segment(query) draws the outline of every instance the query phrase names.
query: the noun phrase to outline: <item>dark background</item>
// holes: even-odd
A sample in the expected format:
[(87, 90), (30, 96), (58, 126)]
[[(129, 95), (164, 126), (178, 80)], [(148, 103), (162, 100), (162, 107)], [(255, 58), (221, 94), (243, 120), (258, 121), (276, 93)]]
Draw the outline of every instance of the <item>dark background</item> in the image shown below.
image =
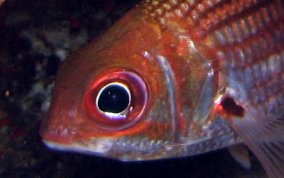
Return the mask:
[(42, 143), (38, 133), (40, 123), (47, 110), (50, 99), (55, 77), (61, 61), (73, 51), (95, 38), (111, 27), (114, 22), (136, 4), (138, 0), (52, 0), (7, 0), (0, 9), (0, 174), (0, 178), (37, 177), (96, 177), (130, 178), (135, 177), (192, 178), (253, 178), (266, 177), (264, 171), (256, 160), (252, 156), (252, 170), (246, 170), (239, 166), (230, 156), (226, 150), (217, 151), (197, 156), (185, 158), (143, 162), (123, 162), (72, 153), (57, 152), (47, 149)]

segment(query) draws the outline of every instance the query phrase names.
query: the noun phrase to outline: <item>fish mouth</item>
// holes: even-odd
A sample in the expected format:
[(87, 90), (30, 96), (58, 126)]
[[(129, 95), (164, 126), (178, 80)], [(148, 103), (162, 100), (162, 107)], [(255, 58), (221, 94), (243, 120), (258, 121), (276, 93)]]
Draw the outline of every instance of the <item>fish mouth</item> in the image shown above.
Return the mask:
[(42, 139), (43, 143), (49, 148), (54, 150), (63, 151), (80, 153), (89, 155), (93, 155), (101, 157), (105, 157), (111, 149), (113, 144), (113, 140), (111, 139), (96, 139), (95, 143), (89, 144), (80, 143), (64, 144), (56, 142), (50, 141), (51, 140)]
[(104, 158), (125, 162), (125, 161), (129, 162), (144, 161), (150, 161), (160, 159), (167, 159), (172, 156), (168, 154), (167, 150), (163, 150), (162, 148), (150, 149), (145, 148), (145, 150), (133, 150), (127, 146), (119, 148), (122, 145), (119, 145), (118, 140), (110, 138), (96, 138), (85, 143), (81, 142), (65, 143), (61, 143), (45, 139), (42, 140), (45, 145), (49, 148), (53, 150), (65, 152), (77, 153)]

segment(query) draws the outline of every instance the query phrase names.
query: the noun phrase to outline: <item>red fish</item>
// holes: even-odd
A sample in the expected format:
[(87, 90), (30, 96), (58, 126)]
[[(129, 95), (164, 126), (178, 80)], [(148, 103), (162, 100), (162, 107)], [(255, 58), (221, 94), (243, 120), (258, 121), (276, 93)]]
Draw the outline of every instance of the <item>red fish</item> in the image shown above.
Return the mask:
[(56, 81), (52, 105), (40, 132), (44, 141), (50, 148), (86, 153), (123, 160), (147, 160), (194, 155), (242, 143), (246, 144), (259, 160), (270, 177), (281, 178), (284, 174), (284, 6), (281, 0), (169, 0), (147, 0), (133, 9), (98, 40), (79, 50), (63, 64)]

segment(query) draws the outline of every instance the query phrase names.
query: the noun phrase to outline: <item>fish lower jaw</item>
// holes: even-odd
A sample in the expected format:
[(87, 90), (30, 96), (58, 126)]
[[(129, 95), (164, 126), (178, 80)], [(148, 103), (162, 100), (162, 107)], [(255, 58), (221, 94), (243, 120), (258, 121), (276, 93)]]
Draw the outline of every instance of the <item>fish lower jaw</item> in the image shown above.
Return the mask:
[(68, 152), (79, 153), (100, 157), (112, 159), (122, 161), (135, 161), (133, 162), (140, 161), (147, 161), (161, 159), (167, 159), (171, 157), (167, 153), (167, 151), (155, 150), (156, 151), (139, 150), (141, 151), (137, 150), (134, 151), (126, 147), (120, 148), (124, 150), (118, 150), (113, 148), (116, 148), (120, 146), (116, 144), (117, 140), (116, 141), (110, 138), (108, 139), (97, 139), (88, 144), (73, 143), (71, 144), (64, 144), (48, 140), (43, 140), (44, 144), (49, 148), (53, 150)]
[(111, 139), (104, 139), (100, 140), (96, 140), (96, 144), (82, 144), (78, 143), (68, 144), (62, 144), (55, 142), (47, 140), (43, 140), (44, 144), (49, 148), (54, 150), (63, 151), (75, 152), (92, 155), (101, 156), (105, 156), (111, 149), (113, 144), (113, 140)]

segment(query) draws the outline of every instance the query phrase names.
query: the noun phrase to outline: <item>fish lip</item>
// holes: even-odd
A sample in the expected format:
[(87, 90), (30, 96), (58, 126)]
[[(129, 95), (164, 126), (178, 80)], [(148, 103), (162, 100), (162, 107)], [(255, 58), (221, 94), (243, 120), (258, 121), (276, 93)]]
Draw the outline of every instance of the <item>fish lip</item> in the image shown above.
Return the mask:
[(81, 146), (78, 144), (67, 145), (43, 139), (43, 143), (49, 148), (53, 150), (55, 150), (61, 152), (79, 153), (84, 155), (95, 156), (101, 158), (108, 159), (116, 161), (126, 162), (149, 161), (147, 160), (139, 159), (134, 157), (128, 158), (130, 157), (121, 157), (117, 155), (112, 155), (111, 152), (96, 152), (93, 150), (86, 148), (88, 147)]
[(64, 144), (48, 140), (44, 139), (43, 138), (43, 143), (49, 148), (54, 150), (72, 152), (83, 153), (83, 154), (100, 156), (101, 157), (105, 157), (111, 149), (113, 144), (112, 140), (105, 139), (99, 140), (97, 140), (95, 144), (88, 144), (72, 143)]

